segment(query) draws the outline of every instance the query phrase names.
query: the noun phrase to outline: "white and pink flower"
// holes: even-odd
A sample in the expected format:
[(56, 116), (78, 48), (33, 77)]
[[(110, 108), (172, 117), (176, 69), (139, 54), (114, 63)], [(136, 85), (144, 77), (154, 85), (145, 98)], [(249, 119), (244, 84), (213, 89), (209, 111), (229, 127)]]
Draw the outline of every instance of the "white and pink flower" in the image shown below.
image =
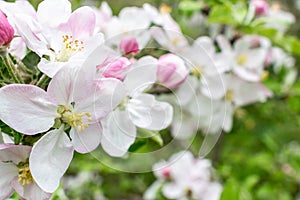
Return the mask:
[(158, 180), (147, 190), (144, 196), (145, 200), (151, 200), (156, 199), (157, 192), (161, 188), (163, 194), (166, 198), (171, 199), (187, 199), (191, 198), (197, 200), (218, 200), (220, 197), (222, 191), (222, 187), (220, 183), (212, 179), (212, 174), (213, 169), (209, 160), (205, 159), (195, 159), (191, 152), (185, 151), (187, 152), (180, 152), (174, 155), (167, 161), (162, 161), (158, 163), (153, 166), (153, 171), (155, 175)]
[(171, 88), (175, 88), (182, 84), (186, 79), (189, 73), (188, 69), (185, 65), (184, 60), (180, 58), (180, 57), (173, 54), (165, 54), (158, 59), (158, 67), (157, 76), (158, 82), (166, 87)]
[[(0, 119), (8, 125), (19, 132), (29, 135), (33, 135), (47, 131), (52, 127), (61, 127), (47, 133), (34, 145), (30, 159), (30, 166), (32, 169), (32, 175), (39, 186), (48, 192), (53, 192), (58, 186), (59, 180), (66, 170), (72, 158), (74, 150), (81, 153), (86, 153), (95, 149), (100, 143), (102, 132), (102, 128), (100, 120), (115, 108), (125, 96), (125, 92), (121, 82), (116, 79), (98, 79), (96, 76), (96, 68), (97, 58), (92, 58), (91, 60), (87, 60), (83, 66), (72, 68), (67, 66), (54, 76), (50, 83), (46, 92), (40, 88), (32, 85), (12, 84), (1, 88), (0, 91), (1, 110)], [(70, 127), (69, 137), (64, 131), (64, 127)], [(53, 173), (49, 174), (48, 169), (51, 169)], [(18, 112), (13, 111), (18, 110)]]
[(50, 77), (52, 77), (63, 67), (69, 65), (73, 65), (84, 62), (87, 57), (95, 48), (103, 43), (103, 35), (96, 32), (96, 16), (93, 10), (86, 6), (78, 9), (71, 13), (71, 5), (69, 1), (65, 0), (45, 0), (39, 4), (36, 13), (29, 12), (21, 13), (13, 11), (16, 9), (20, 9), (22, 6), (17, 4), (13, 5), (4, 5), (9, 16), (13, 21), (18, 33), (22, 37), (29, 49), (35, 52), (42, 58), (38, 66), (41, 71)]
[(0, 185), (1, 189), (0, 194), (0, 199), (3, 200), (8, 199), (13, 193), (15, 190), (19, 194), (21, 198), (33, 200), (46, 200), (51, 198), (51, 194), (44, 191), (37, 185), (33, 177), (32, 178), (31, 170), (29, 166), (29, 157), (32, 147), (28, 146), (17, 145), (9, 144), (0, 144), (0, 172), (1, 178)]
[(135, 141), (136, 135), (137, 127), (143, 128), (149, 130), (160, 130), (169, 126), (172, 120), (173, 113), (172, 106), (167, 103), (158, 101), (155, 99), (154, 95), (144, 93), (144, 91), (155, 83), (157, 79), (156, 72), (157, 74), (157, 59), (150, 56), (140, 58), (137, 62), (133, 64), (124, 81), (124, 83), (126, 90), (126, 95), (121, 104), (103, 120), (103, 136), (101, 142), (103, 148), (110, 156), (123, 156), (127, 151), (131, 144)]

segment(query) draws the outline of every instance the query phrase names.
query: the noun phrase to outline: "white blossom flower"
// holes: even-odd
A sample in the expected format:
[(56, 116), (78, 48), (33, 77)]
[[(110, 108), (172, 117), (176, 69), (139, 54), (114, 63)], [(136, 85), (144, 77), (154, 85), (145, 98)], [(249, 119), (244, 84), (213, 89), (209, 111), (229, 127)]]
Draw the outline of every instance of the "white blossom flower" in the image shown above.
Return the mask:
[(8, 144), (0, 144), (0, 173), (1, 177), (0, 186), (1, 187), (0, 194), (0, 199), (4, 200), (10, 197), (15, 190), (19, 194), (21, 198), (33, 200), (46, 200), (51, 198), (51, 194), (44, 191), (38, 186), (32, 176), (28, 161), (31, 150), (31, 146), (27, 146)]
[(167, 161), (162, 161), (154, 165), (153, 168), (154, 173), (158, 180), (149, 188), (151, 189), (145, 192), (144, 198), (147, 200), (155, 200), (155, 195), (159, 190), (160, 187), (163, 195), (169, 199), (188, 200), (186, 199), (204, 200), (219, 200), (222, 190), (221, 184), (216, 181), (212, 180), (212, 167), (210, 161), (206, 159), (195, 159), (191, 153), (187, 151), (188, 152), (180, 152), (174, 155)]

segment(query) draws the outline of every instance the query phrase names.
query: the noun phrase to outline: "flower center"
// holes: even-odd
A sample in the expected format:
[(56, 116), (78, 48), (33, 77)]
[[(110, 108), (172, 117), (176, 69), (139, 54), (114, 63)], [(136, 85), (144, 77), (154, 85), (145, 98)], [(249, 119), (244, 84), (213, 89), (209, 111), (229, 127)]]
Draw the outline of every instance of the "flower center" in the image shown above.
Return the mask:
[(261, 81), (265, 81), (269, 76), (269, 72), (267, 71), (263, 71), (260, 78)]
[(24, 165), (19, 167), (18, 178), (18, 182), (20, 182), (24, 187), (24, 185), (28, 185), (32, 183), (33, 182), (34, 182), (33, 178), (30, 171), (29, 164), (24, 164)]
[(225, 95), (225, 100), (230, 101), (232, 101), (234, 96), (234, 94), (232, 90), (228, 90)]
[(199, 79), (200, 78), (203, 71), (203, 67), (199, 66), (196, 66), (191, 69), (191, 74), (198, 78)]
[(84, 48), (84, 42), (80, 40), (73, 40), (73, 37), (68, 35), (63, 35), (62, 38), (63, 43), (62, 48), (58, 53), (56, 56), (56, 61), (63, 62), (67, 62), (74, 54), (83, 50)]
[(65, 111), (62, 115), (62, 122), (64, 122), (70, 125), (72, 128), (76, 128), (78, 130), (76, 131), (81, 131), (86, 130), (84, 129), (88, 127), (88, 124), (85, 122), (92, 121), (91, 114), (88, 112), (80, 112), (82, 113), (75, 112), (75, 113), (71, 111), (67, 110), (69, 111)]
[(171, 40), (171, 44), (175, 46), (179, 45), (179, 44), (182, 40), (182, 38), (178, 36), (177, 36)]
[(237, 61), (238, 64), (240, 65), (244, 65), (248, 60), (248, 58), (246, 54), (244, 53), (242, 53), (242, 54), (238, 56)]
[(121, 110), (122, 111), (126, 110), (127, 105), (129, 102), (130, 98), (129, 97), (125, 97), (118, 106), (117, 108)]

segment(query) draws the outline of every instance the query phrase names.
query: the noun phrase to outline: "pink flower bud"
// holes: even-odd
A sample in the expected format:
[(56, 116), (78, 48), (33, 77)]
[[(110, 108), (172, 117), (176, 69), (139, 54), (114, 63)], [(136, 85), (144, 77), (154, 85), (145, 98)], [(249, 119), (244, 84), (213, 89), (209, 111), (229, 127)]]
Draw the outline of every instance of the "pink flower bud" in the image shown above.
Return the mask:
[(131, 63), (128, 59), (124, 57), (119, 57), (121, 58), (113, 59), (109, 59), (111, 58), (106, 59), (103, 63), (97, 66), (98, 73), (100, 73), (103, 77), (108, 78), (115, 78), (121, 80), (123, 80), (125, 77), (131, 65)]
[(267, 13), (269, 6), (266, 0), (252, 0), (251, 3), (255, 8), (255, 13), (257, 16), (264, 15)]
[(120, 43), (119, 49), (120, 48), (125, 54), (126, 55), (131, 54), (135, 54), (139, 52), (139, 46), (137, 40), (134, 38), (126, 38), (128, 39), (123, 39)]
[(171, 176), (171, 174), (170, 169), (166, 168), (165, 167), (162, 171), (162, 175), (165, 179), (169, 179)]
[(179, 57), (173, 54), (166, 54), (162, 56), (161, 56), (158, 61), (158, 69), (157, 74), (158, 78), (158, 82), (166, 87), (171, 88), (175, 88), (182, 84), (185, 80), (187, 77), (189, 72), (185, 65), (183, 60)]
[(7, 19), (7, 18), (4, 13), (0, 10), (0, 46), (6, 46), (10, 43), (14, 36), (14, 30), (13, 28), (9, 23)]

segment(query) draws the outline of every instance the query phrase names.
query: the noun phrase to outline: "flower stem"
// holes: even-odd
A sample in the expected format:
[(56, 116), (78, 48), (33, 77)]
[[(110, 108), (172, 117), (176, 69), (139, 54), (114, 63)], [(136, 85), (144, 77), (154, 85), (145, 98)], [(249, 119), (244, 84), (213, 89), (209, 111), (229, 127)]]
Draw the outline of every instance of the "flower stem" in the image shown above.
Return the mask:
[(36, 84), (37, 86), (41, 87), (50, 79), (47, 75), (43, 74)]
[(32, 70), (28, 69), (25, 65), (21, 60), (16, 58), (16, 61), (18, 65), (21, 70), (28, 74), (33, 74)]
[(23, 84), (24, 83), (21, 77), (14, 64), (9, 55), (10, 54), (6, 54), (3, 59), (6, 67), (10, 75), (13, 79), (16, 82), (14, 83), (19, 83)]

